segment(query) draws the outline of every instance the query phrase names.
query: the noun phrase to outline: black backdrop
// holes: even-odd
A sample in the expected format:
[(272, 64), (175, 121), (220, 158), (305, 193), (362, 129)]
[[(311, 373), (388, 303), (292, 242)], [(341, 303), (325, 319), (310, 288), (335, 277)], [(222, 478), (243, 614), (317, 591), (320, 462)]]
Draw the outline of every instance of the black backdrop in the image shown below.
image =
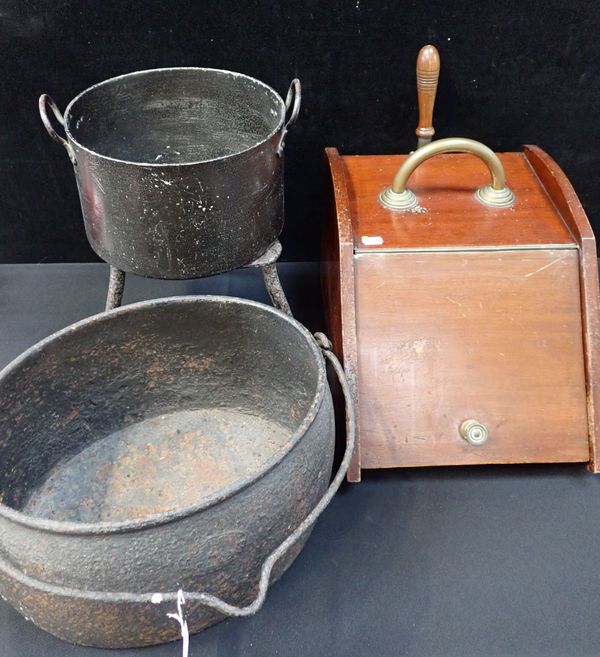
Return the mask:
[(71, 165), (63, 149), (49, 139), (39, 120), (36, 101), (40, 93), (49, 92), (63, 109), (71, 98), (91, 84), (128, 71), (164, 66), (193, 65), (232, 69), (255, 76), (284, 94), (291, 78), (298, 75), (303, 82), (303, 105), (299, 122), (290, 134), (286, 146), (286, 225), (283, 236), (284, 255), (289, 261), (319, 258), (319, 224), (324, 191), (322, 186), (323, 146), (336, 145), (342, 153), (402, 153), (413, 149), (416, 118), (414, 67), (417, 50), (428, 41), (438, 46), (443, 63), (436, 112), (437, 137), (457, 135), (477, 138), (498, 151), (518, 149), (522, 143), (538, 144), (558, 160), (572, 181), (596, 229), (600, 231), (599, 136), (596, 108), (600, 99), (600, 12), (595, 3), (558, 0), (503, 2), (352, 0), (306, 0), (295, 2), (271, 0), (0, 0), (0, 54), (3, 62), (0, 86), (0, 262), (94, 261), (95, 257), (86, 242)]

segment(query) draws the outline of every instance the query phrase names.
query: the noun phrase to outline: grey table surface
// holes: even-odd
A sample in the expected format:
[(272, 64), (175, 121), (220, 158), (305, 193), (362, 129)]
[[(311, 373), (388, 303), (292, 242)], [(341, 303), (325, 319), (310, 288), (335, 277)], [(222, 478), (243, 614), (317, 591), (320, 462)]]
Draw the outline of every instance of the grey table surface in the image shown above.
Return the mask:
[[(191, 638), (190, 657), (251, 657), (264, 655), (466, 657), (518, 656), (571, 657), (600, 655), (600, 478), (575, 465), (394, 470), (368, 473), (361, 484), (345, 485), (317, 525), (304, 550), (285, 576), (271, 588), (263, 609), (254, 617), (228, 620)], [(99, 264), (71, 265), (0, 265), (0, 366), (49, 333), (103, 309), (108, 269)], [(0, 657), (62, 657), (111, 655), (161, 657), (181, 655), (179, 643), (135, 650), (107, 651), (70, 645), (45, 633), (0, 600)], [(244, 270), (191, 283), (158, 281), (129, 277), (124, 302), (182, 294), (218, 293), (267, 301), (258, 270)], [(296, 316), (312, 330), (323, 328), (317, 264), (281, 264), (281, 277)]]

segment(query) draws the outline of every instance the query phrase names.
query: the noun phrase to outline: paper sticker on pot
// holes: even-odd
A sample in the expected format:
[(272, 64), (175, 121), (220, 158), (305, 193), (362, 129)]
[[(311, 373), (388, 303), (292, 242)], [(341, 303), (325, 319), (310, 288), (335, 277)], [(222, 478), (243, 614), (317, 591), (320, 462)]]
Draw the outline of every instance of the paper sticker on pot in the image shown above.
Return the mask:
[(379, 246), (383, 244), (383, 238), (380, 236), (371, 236), (363, 235), (361, 238), (362, 244), (366, 246)]

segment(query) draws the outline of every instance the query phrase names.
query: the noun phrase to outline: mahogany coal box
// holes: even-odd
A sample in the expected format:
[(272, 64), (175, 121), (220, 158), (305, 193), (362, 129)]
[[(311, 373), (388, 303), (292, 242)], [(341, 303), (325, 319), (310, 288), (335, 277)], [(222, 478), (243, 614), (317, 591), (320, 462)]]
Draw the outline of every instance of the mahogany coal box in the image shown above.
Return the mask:
[[(521, 152), (497, 154), (501, 167), (492, 176), (483, 162), (471, 153), (441, 153), (411, 168), (408, 188), (397, 183), (393, 199), (413, 195), (401, 210), (386, 206), (387, 188), (407, 156), (341, 156), (335, 148), (326, 149), (330, 175), (332, 207), (324, 232), (322, 275), (329, 334), (349, 376), (357, 408), (359, 434), (348, 479), (359, 482), (362, 469), (464, 464), (568, 462), (588, 463), (592, 472), (599, 472), (598, 309), (599, 292), (595, 240), (589, 222), (570, 182), (552, 158), (536, 146), (525, 146)], [(499, 207), (485, 204), (479, 192), (513, 191), (514, 199)], [(503, 168), (506, 190), (497, 181)]]

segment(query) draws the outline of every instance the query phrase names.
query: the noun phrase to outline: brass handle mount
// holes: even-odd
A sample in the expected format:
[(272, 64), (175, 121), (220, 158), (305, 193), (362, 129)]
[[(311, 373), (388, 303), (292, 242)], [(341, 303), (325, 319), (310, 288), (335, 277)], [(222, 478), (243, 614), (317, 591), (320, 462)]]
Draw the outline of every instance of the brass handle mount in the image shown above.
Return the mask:
[(382, 205), (389, 209), (399, 211), (410, 210), (418, 205), (418, 200), (416, 196), (407, 186), (408, 180), (418, 166), (427, 160), (441, 153), (455, 153), (459, 152), (470, 153), (478, 157), (487, 165), (491, 175), (491, 183), (476, 190), (475, 196), (482, 204), (496, 208), (511, 206), (515, 200), (515, 194), (506, 186), (504, 170), (499, 158), (491, 149), (480, 142), (466, 138), (453, 137), (438, 140), (422, 147), (410, 154), (398, 170), (391, 185), (382, 191), (379, 198)]

